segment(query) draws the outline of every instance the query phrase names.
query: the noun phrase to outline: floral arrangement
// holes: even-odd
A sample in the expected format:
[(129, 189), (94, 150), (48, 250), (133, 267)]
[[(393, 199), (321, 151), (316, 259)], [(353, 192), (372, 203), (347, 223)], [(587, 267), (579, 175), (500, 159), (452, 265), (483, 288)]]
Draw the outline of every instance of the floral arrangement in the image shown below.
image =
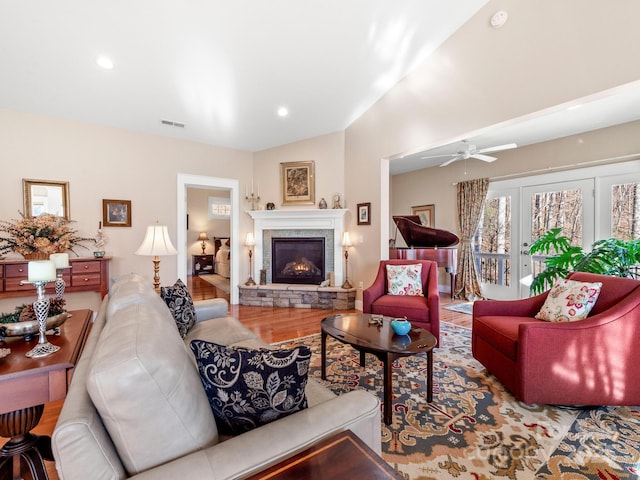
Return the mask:
[(95, 241), (95, 239), (77, 236), (77, 230), (71, 229), (70, 222), (64, 218), (45, 213), (35, 217), (26, 217), (20, 212), (22, 219), (9, 221), (0, 221), (0, 232), (9, 236), (0, 236), (0, 254), (13, 251), (23, 255), (29, 255), (35, 253), (49, 254), (54, 253), (62, 253), (68, 250), (74, 251), (73, 248), (77, 246), (88, 248), (79, 243), (89, 241)]

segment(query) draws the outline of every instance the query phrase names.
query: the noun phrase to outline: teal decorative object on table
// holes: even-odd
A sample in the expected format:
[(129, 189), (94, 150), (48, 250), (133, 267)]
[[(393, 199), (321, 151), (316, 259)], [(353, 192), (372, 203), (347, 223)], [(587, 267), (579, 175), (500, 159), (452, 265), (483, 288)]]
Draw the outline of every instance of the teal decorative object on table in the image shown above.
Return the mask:
[(411, 329), (411, 323), (405, 318), (401, 319), (397, 318), (391, 321), (391, 326), (395, 334), (400, 335), (404, 335), (408, 334)]

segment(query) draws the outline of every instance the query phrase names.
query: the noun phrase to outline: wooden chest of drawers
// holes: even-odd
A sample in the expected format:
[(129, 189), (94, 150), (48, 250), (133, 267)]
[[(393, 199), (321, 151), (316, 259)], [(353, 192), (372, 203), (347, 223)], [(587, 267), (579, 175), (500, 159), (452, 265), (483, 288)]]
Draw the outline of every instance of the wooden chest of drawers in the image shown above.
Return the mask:
[[(69, 258), (71, 269), (65, 269), (63, 275), (66, 285), (65, 292), (95, 291), (100, 292), (102, 298), (108, 293), (109, 283), (109, 266), (110, 256), (101, 258)], [(30, 285), (21, 285), (21, 281), (26, 280), (28, 275), (28, 261), (24, 260), (17, 261), (0, 261), (0, 298), (25, 296), (34, 291), (34, 287)], [(55, 293), (54, 285), (52, 281), (47, 287), (47, 293)]]

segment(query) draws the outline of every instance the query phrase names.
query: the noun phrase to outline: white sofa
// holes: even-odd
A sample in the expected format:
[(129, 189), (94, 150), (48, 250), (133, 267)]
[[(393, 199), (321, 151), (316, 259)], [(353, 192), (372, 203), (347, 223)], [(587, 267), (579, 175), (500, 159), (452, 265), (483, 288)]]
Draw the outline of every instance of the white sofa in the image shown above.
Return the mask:
[(381, 446), (380, 404), (377, 398), (361, 390), (337, 396), (310, 378), (307, 387), (308, 408), (243, 434), (224, 439), (220, 436), (188, 344), (193, 339), (198, 338), (222, 344), (261, 347), (268, 346), (235, 318), (227, 316), (228, 304), (220, 299), (196, 302), (197, 322), (183, 341), (167, 307), (151, 286), (138, 275), (132, 274), (115, 283), (101, 306), (78, 364), (52, 438), (52, 447), (60, 480), (137, 479), (228, 479), (243, 478), (285, 458), (334, 433), (350, 429), (379, 454)]

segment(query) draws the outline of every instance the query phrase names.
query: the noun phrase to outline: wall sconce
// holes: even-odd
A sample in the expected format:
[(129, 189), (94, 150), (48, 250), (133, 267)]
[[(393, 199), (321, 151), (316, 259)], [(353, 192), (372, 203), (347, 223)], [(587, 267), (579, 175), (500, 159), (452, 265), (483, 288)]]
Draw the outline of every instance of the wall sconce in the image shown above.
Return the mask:
[(206, 233), (207, 232), (200, 232), (198, 237), (198, 241), (201, 241), (202, 255), (205, 255), (206, 241), (210, 240), (209, 239)]
[(349, 281), (348, 274), (348, 250), (352, 245), (350, 238), (349, 232), (345, 231), (343, 234), (342, 243), (343, 248), (344, 246), (345, 266), (345, 277), (344, 282), (342, 286), (343, 289), (350, 289), (353, 287)]
[(136, 251), (135, 255), (153, 256), (154, 272), (154, 285), (156, 292), (160, 293), (160, 284), (159, 267), (160, 261), (159, 256), (176, 255), (177, 251), (171, 242), (166, 225), (157, 225), (147, 226), (146, 234), (142, 243)]
[(252, 272), (253, 268), (252, 261), (253, 248), (255, 245), (255, 239), (253, 233), (249, 232), (246, 236), (245, 245), (249, 247), (249, 263), (250, 267), (249, 276), (248, 280), (245, 283), (246, 286), (252, 286), (256, 284), (252, 277)]

